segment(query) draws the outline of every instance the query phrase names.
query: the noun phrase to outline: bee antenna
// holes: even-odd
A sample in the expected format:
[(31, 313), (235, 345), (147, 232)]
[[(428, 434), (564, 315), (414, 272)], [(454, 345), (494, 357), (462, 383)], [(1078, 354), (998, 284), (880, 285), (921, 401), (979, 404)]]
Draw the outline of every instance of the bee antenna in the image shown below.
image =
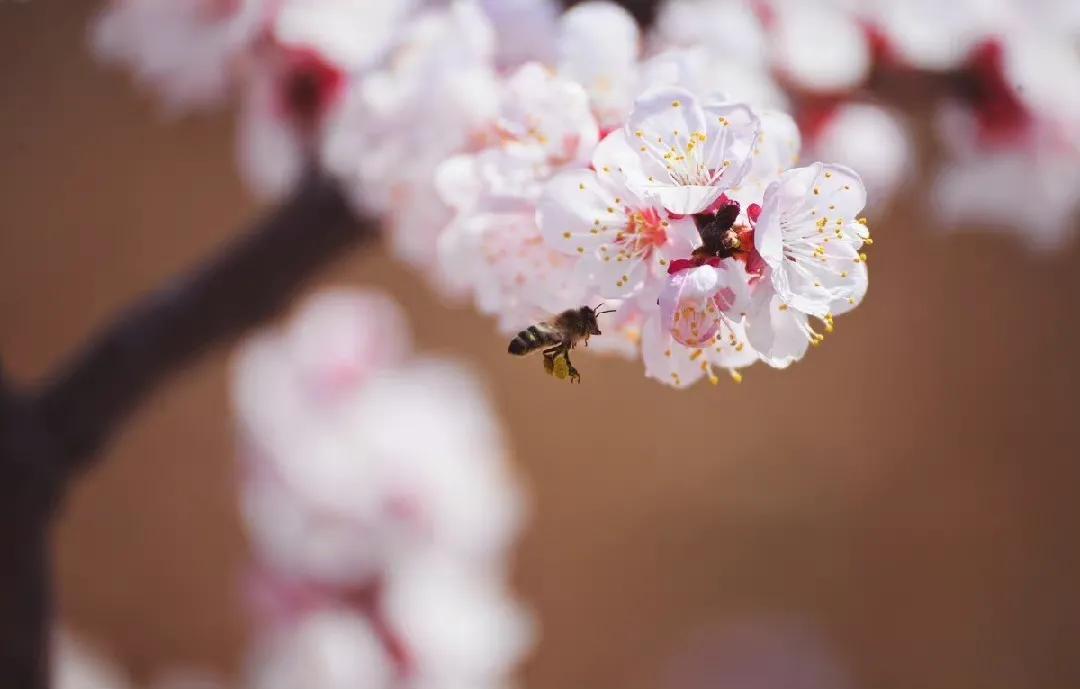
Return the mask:
[(617, 311), (614, 309), (610, 309), (612, 310), (608, 310), (599, 312), (598, 313), (597, 315), (611, 313), (613, 313)]

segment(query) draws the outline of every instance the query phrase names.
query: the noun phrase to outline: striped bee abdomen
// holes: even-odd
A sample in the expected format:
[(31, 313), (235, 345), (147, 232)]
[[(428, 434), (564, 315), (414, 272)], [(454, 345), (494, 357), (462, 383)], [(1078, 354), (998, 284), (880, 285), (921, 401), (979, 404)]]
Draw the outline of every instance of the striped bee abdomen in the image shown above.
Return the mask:
[(557, 332), (546, 324), (542, 323), (537, 325), (533, 325), (522, 331), (510, 342), (508, 349), (509, 354), (521, 356), (543, 347), (558, 344), (561, 340)]

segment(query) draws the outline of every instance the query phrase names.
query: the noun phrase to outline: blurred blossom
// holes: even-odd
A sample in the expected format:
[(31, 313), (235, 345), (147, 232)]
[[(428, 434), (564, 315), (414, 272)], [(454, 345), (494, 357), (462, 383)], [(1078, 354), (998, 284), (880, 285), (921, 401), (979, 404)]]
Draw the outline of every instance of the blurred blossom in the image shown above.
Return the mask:
[(577, 5), (566, 12), (561, 19), (558, 43), (558, 73), (579, 83), (586, 89), (593, 110), (602, 129), (616, 126), (624, 120), (631, 107), (638, 85), (638, 62), (640, 50), (640, 34), (634, 19), (625, 9), (611, 2), (593, 0)]
[(224, 100), (237, 78), (242, 56), (256, 40), (267, 14), (267, 0), (113, 0), (94, 24), (92, 38), (94, 48), (101, 58), (128, 67), (142, 85), (155, 89), (171, 109), (177, 110), (214, 105)]
[(737, 687), (741, 689), (849, 689), (853, 686), (850, 676), (821, 630), (804, 620), (779, 616), (762, 616), (715, 625), (700, 630), (686, 643), (674, 653), (668, 662), (663, 686), (673, 689), (711, 689), (715, 687)]
[(500, 69), (509, 69), (531, 61), (551, 62), (555, 57), (555, 45), (559, 15), (561, 10), (560, 3), (555, 0), (479, 0), (479, 5), (492, 24), (497, 42), (495, 62)]
[(241, 489), (243, 510), (257, 557), (248, 591), (262, 625), (250, 668), (254, 689), (354, 686), (476, 687), (501, 685), (529, 645), (529, 621), (504, 584), (506, 553), (521, 524), (522, 498), (506, 465), (505, 446), (486, 395), (471, 372), (449, 362), (409, 357), (409, 337), (398, 307), (380, 294), (343, 290), (315, 295), (302, 305), (287, 326), (254, 337), (238, 353), (233, 387), (245, 470)]
[(384, 607), (387, 625), (395, 632), (408, 652), (412, 687), (428, 689), (464, 689), (495, 688), (505, 683), (506, 668), (513, 666), (528, 648), (532, 638), (530, 621), (505, 593), (498, 576), (478, 576), (468, 562), (432, 553), (398, 561), (389, 573)]
[[(935, 210), (947, 229), (963, 223), (980, 223), (985, 230), (1018, 232), (1025, 247), (1032, 250), (1056, 250), (1072, 240), (1080, 207), (1080, 187), (1075, 183), (1080, 171), (1080, 139), (1067, 139), (1061, 129), (1045, 127), (1029, 132), (1029, 139), (1021, 144), (987, 148), (978, 141), (968, 113), (956, 108), (946, 108), (939, 114), (938, 123), (942, 139), (947, 142), (951, 154), (936, 175), (932, 197)], [(1016, 218), (1016, 199), (1024, 199), (1022, 218)], [(1008, 180), (1007, 194), (1002, 187), (1002, 180)]]
[(871, 52), (868, 38), (854, 15), (836, 3), (827, 0), (812, 2), (801, 0), (775, 0), (766, 5), (770, 38), (771, 57), (775, 68), (798, 87), (810, 91), (832, 93), (845, 91), (860, 86), (868, 76), (871, 65)]
[(54, 636), (52, 651), (53, 688), (58, 689), (131, 689), (131, 685), (121, 670), (97, 651), (69, 631), (61, 629)]
[(472, 145), (484, 132), (497, 110), (498, 94), (494, 63), (495, 37), (491, 23), (475, 4), (459, 0), (446, 7), (426, 10), (409, 23), (385, 66), (369, 74), (354, 76), (348, 83), (342, 106), (330, 119), (321, 152), (324, 165), (342, 179), (360, 207), (384, 214), (391, 244), (399, 255), (420, 268), (429, 269), (435, 261), (434, 245), (439, 232), (451, 215), (434, 190), (434, 170), (448, 156)]
[(392, 660), (388, 657), (381, 640), (363, 614), (341, 608), (313, 611), (291, 625), (282, 626), (262, 635), (249, 660), (248, 685), (251, 689), (388, 689), (394, 686), (395, 672)]

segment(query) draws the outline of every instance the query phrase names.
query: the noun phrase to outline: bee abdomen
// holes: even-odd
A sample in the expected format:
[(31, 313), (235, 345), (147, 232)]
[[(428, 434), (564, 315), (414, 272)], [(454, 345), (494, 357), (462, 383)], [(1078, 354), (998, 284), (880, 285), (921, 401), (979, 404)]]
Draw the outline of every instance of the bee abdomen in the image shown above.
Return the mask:
[(529, 353), (544, 346), (556, 344), (559, 340), (555, 333), (538, 327), (534, 325), (526, 329), (519, 332), (517, 336), (510, 342), (508, 349), (509, 354), (521, 356)]

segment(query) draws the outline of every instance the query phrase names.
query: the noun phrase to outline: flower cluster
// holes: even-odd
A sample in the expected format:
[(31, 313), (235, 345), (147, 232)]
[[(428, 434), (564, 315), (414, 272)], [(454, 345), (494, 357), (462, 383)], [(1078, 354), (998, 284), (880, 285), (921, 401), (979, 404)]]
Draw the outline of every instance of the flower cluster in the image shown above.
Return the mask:
[[(385, 70), (364, 76), (332, 124), (323, 152), (329, 166), (388, 214), (393, 241), (403, 255), (430, 274), (444, 293), (470, 297), (481, 311), (496, 317), (506, 333), (560, 311), (602, 301), (616, 308), (616, 315), (602, 320), (601, 347), (633, 354), (640, 344), (647, 374), (673, 386), (686, 386), (703, 377), (716, 383), (723, 368), (740, 381), (739, 369), (760, 360), (780, 368), (797, 360), (832, 327), (832, 317), (858, 304), (866, 290), (865, 225), (857, 220), (867, 198), (860, 178), (844, 166), (818, 164), (796, 169), (801, 137), (793, 120), (783, 112), (725, 98), (704, 80), (693, 53), (667, 53), (643, 60), (639, 32), (630, 15), (613, 4), (593, 2), (576, 6), (557, 20), (551, 63), (530, 60), (509, 67), (498, 55), (488, 19), (464, 3), (442, 11), (425, 41), (407, 40)], [(371, 84), (392, 84), (399, 99), (387, 107), (371, 93)], [(465, 80), (470, 89), (442, 86), (449, 78)], [(464, 36), (466, 41), (437, 40), (446, 35)]]
[[(794, 120), (779, 110), (721, 94), (713, 58), (690, 49), (645, 56), (639, 29), (630, 15), (610, 2), (584, 2), (560, 16), (541, 3), (515, 3), (489, 15), (479, 3), (460, 0), (445, 6), (417, 7), (400, 1), (377, 12), (383, 27), (399, 22), (361, 52), (342, 37), (347, 20), (357, 22), (368, 2), (321, 0), (248, 10), (232, 5), (229, 21), (247, 27), (250, 12), (264, 17), (255, 45), (263, 65), (278, 65), (264, 82), (278, 109), (242, 130), (253, 138), (282, 112), (292, 134), (283, 146), (263, 139), (243, 147), (260, 157), (305, 146), (350, 189), (361, 207), (383, 213), (393, 247), (450, 295), (470, 298), (508, 333), (568, 308), (604, 300), (616, 313), (603, 321), (602, 346), (632, 354), (640, 343), (647, 375), (680, 387), (727, 368), (738, 381), (737, 369), (761, 360), (773, 366), (788, 366), (832, 329), (832, 318), (857, 304), (866, 290), (865, 225), (856, 220), (867, 198), (861, 180), (845, 166), (817, 164), (796, 168), (801, 139)], [(506, 45), (512, 23), (530, 21), (549, 39)], [(254, 170), (296, 170), (298, 156), (286, 155), (283, 163), (260, 160)], [(110, 29), (122, 11), (102, 23)]]
[(530, 620), (508, 594), (504, 580), (506, 550), (521, 523), (521, 497), (506, 467), (502, 441), (487, 399), (468, 371), (447, 362), (408, 358), (409, 338), (398, 308), (384, 296), (337, 290), (312, 297), (282, 331), (263, 333), (244, 345), (237, 357), (233, 391), (242, 444), (242, 510), (253, 544), (256, 563), (248, 588), (259, 627), (248, 678), (251, 689), (297, 689), (309, 687), (493, 687), (502, 685), (530, 642)]
[[(871, 84), (913, 78), (944, 85), (953, 97), (940, 116), (948, 155), (930, 197), (943, 220), (961, 220), (975, 211), (1008, 222), (1012, 184), (1024, 184), (1030, 245), (1053, 246), (1065, 237), (1079, 196), (1070, 179), (1080, 157), (1076, 89), (1057, 82), (1078, 74), (1069, 41), (1077, 26), (1050, 1), (1031, 11), (1010, 0), (961, 0), (941, 10), (937, 3), (898, 0), (852, 3), (835, 0), (667, 0), (646, 34), (619, 5), (593, 0), (560, 12), (551, 0), (390, 0), (198, 0), (178, 9), (174, 0), (116, 0), (95, 32), (103, 54), (131, 63), (176, 105), (202, 104), (237, 90), (242, 98), (241, 166), (256, 187), (271, 194), (285, 191), (308, 159), (339, 178), (360, 209), (382, 216), (391, 248), (450, 298), (470, 299), (507, 333), (566, 309), (604, 301), (617, 312), (603, 319), (600, 347), (643, 356), (648, 375), (679, 387), (756, 362), (786, 367), (833, 328), (833, 317), (858, 304), (866, 290), (866, 225), (858, 219), (867, 201), (879, 207), (911, 173), (916, 154), (907, 126), (897, 113), (866, 97)], [(201, 46), (197, 59), (158, 37), (169, 27), (177, 42)]]

